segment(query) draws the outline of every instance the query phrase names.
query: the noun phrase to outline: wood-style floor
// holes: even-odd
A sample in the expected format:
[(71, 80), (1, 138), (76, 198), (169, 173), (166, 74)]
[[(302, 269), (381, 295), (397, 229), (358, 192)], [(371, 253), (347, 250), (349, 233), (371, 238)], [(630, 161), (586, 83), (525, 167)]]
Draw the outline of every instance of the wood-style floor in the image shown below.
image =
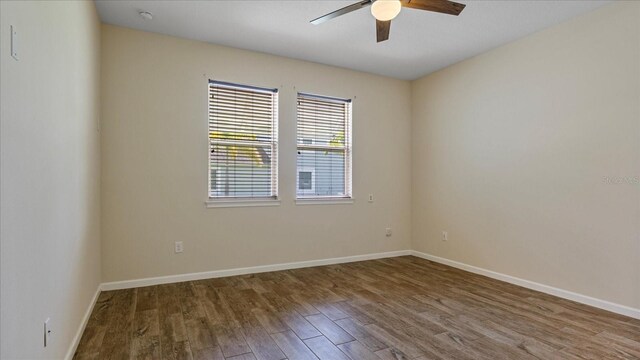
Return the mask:
[(640, 359), (640, 321), (604, 311), (413, 257), (408, 256), (387, 259), (172, 284), (125, 290), (103, 292), (99, 298), (75, 355), (75, 359), (119, 359), (134, 358), (157, 359), (327, 359), (331, 360), (430, 359)]

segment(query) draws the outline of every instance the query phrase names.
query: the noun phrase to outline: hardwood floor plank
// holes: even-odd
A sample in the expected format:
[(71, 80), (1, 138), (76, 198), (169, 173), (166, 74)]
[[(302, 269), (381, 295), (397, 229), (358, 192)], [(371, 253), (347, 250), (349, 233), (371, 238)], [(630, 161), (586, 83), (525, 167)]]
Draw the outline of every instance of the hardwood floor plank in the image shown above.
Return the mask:
[(310, 322), (301, 315), (295, 311), (287, 311), (286, 313), (280, 314), (285, 324), (301, 339), (306, 339), (322, 335)]
[(286, 331), (279, 333), (271, 334), (271, 336), (285, 354), (289, 360), (316, 360), (318, 359), (312, 351), (291, 331)]
[(157, 309), (158, 304), (157, 291), (157, 287), (153, 286), (148, 287), (144, 287), (136, 289), (137, 291), (137, 296), (136, 311), (143, 311), (148, 310)]
[(91, 353), (75, 353), (73, 359), (80, 360), (95, 360), (100, 359), (99, 353), (97, 352), (95, 352)]
[(196, 350), (205, 349), (210, 347), (216, 344), (208, 326), (207, 319), (203, 317), (203, 318), (192, 319), (185, 321), (185, 327), (190, 346), (192, 350)]
[(158, 309), (154, 309), (152, 310), (136, 311), (134, 321), (132, 347), (132, 352), (134, 357), (140, 359), (156, 359), (161, 357), (160, 338), (158, 315)]
[(246, 353), (248, 354), (244, 354), (226, 358), (226, 360), (256, 360), (256, 358), (253, 353)]
[(240, 329), (232, 326), (224, 325), (216, 325), (211, 328), (218, 345), (221, 349), (225, 357), (229, 357), (244, 354), (252, 351), (247, 343)]
[(194, 281), (104, 292), (99, 295), (75, 354), (74, 359), (226, 359), (282, 360), (286, 359), (343, 359), (362, 360), (489, 359), (640, 359), (640, 320), (634, 319), (414, 257), (407, 256), (386, 259)]
[(145, 359), (152, 360), (161, 358), (161, 354), (160, 341), (159, 336), (146, 336), (135, 340), (133, 343), (132, 348), (133, 358), (138, 359)]
[(349, 357), (343, 353), (340, 349), (325, 337), (323, 336), (319, 336), (317, 337), (308, 339), (303, 342), (313, 351), (316, 356), (322, 360), (349, 360)]
[(225, 359), (221, 350), (218, 346), (207, 348), (196, 350), (194, 351), (193, 358), (195, 360), (225, 360)]
[[(365, 326), (366, 329), (375, 336), (379, 338), (383, 338), (389, 346), (389, 351), (402, 353), (411, 358), (418, 357), (424, 355), (422, 351), (406, 337), (397, 333), (390, 329), (385, 329), (375, 324), (370, 324)], [(383, 349), (375, 353), (378, 354), (379, 352), (386, 353)]]
[(338, 307), (341, 310), (348, 315), (348, 316), (362, 325), (370, 324), (375, 322), (375, 320), (356, 308), (347, 301), (343, 301), (345, 302), (334, 303), (334, 306)]
[(333, 321), (349, 317), (346, 313), (341, 310), (332, 303), (316, 303), (314, 307), (322, 313), (328, 318)]
[(193, 355), (191, 349), (190, 344), (188, 340), (180, 341), (168, 342), (163, 342), (161, 336), (160, 342), (162, 359), (167, 360), (189, 360), (193, 359)]
[[(408, 360), (411, 358), (399, 350), (394, 348), (389, 348), (387, 349), (380, 350), (374, 353), (382, 360)], [(417, 360), (417, 357), (412, 358)], [(434, 359), (428, 358), (429, 360), (433, 360)], [(424, 356), (420, 356), (421, 359)]]
[(381, 339), (379, 339), (372, 334), (363, 326), (359, 324), (351, 318), (337, 320), (336, 323), (337, 324), (352, 336), (360, 343), (366, 347), (373, 352), (387, 348), (389, 346)]
[(163, 359), (171, 360), (182, 359), (191, 359), (193, 358), (181, 307), (176, 294), (176, 288), (174, 284), (166, 284), (157, 286), (158, 302), (158, 315), (159, 325), (161, 354)]
[(92, 325), (85, 328), (83, 335), (80, 342), (78, 346), (78, 351), (76, 351), (76, 356), (80, 357), (89, 358), (93, 356), (98, 356), (100, 348), (107, 330), (107, 327), (103, 325)]
[(340, 350), (354, 360), (381, 360), (378, 356), (368, 348), (358, 341), (354, 341), (337, 345)]
[(109, 315), (108, 328), (105, 334), (99, 353), (102, 358), (122, 359), (130, 357), (132, 353), (131, 345), (133, 333), (133, 322), (136, 306), (136, 292), (134, 288), (133, 290), (120, 290), (114, 291), (114, 295), (110, 300), (112, 304)]
[(495, 341), (520, 349), (526, 353), (538, 358), (547, 359), (557, 356), (557, 349), (540, 342), (535, 339), (518, 333), (508, 328), (490, 321), (482, 321), (466, 315), (460, 315), (456, 319), (470, 328)]
[(253, 321), (243, 324), (242, 328), (242, 332), (247, 343), (252, 351), (254, 356), (259, 360), (280, 360), (286, 358), (284, 354), (274, 341), (269, 335), (267, 331), (261, 326), (257, 320), (253, 320)]
[(318, 314), (320, 312), (316, 308), (301, 297), (297, 294), (294, 293), (287, 296), (287, 300), (288, 299), (294, 304), (294, 308), (297, 312), (303, 316), (306, 316)]
[(98, 326), (104, 326), (109, 324), (111, 314), (111, 310), (114, 304), (114, 297), (119, 291), (106, 291), (100, 293), (97, 300), (93, 310), (90, 316), (88, 323)]
[(602, 345), (607, 346), (618, 349), (627, 353), (640, 359), (640, 342), (612, 333), (608, 331), (603, 331), (596, 336), (595, 342)]
[(315, 327), (326, 337), (332, 342), (336, 345), (343, 343), (348, 342), (355, 340), (354, 338), (341, 328), (323, 314), (318, 314), (314, 315), (311, 315), (305, 318)]
[(285, 331), (289, 329), (280, 319), (277, 314), (269, 310), (266, 310), (257, 308), (252, 310), (253, 315), (257, 318), (264, 328), (268, 333), (275, 333)]

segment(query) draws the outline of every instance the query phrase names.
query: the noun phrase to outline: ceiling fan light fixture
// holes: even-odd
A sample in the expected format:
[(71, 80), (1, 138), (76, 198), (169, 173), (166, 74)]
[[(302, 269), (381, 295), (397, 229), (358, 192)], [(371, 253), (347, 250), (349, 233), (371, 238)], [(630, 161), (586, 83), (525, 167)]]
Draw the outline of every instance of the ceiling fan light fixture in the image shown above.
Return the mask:
[(371, 13), (377, 20), (382, 21), (389, 21), (393, 19), (400, 13), (401, 9), (401, 4), (400, 0), (376, 0), (371, 6)]

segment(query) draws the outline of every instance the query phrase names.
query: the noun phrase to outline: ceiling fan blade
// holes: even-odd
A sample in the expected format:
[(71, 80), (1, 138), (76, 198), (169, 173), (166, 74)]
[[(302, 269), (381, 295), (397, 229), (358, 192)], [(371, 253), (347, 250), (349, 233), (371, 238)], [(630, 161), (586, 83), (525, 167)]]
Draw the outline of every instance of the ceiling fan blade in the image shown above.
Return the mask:
[(373, 2), (373, 0), (363, 0), (348, 6), (342, 8), (322, 16), (310, 21), (312, 24), (317, 25), (325, 22), (336, 17), (358, 10), (364, 7), (370, 6)]
[(376, 20), (376, 29), (377, 41), (378, 43), (384, 41), (388, 40), (389, 36), (391, 21), (384, 21)]
[(410, 8), (442, 13), (446, 14), (455, 15), (459, 15), (465, 7), (467, 5), (445, 0), (402, 0), (402, 6)]

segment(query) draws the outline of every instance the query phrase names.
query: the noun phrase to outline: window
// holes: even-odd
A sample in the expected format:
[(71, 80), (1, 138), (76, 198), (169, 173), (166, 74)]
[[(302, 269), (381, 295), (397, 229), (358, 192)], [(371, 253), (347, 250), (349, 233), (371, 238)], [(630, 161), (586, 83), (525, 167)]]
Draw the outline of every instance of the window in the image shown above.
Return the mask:
[(299, 174), (299, 189), (302, 190), (311, 190), (313, 189), (312, 176), (312, 172), (308, 171), (300, 171)]
[(314, 95), (299, 93), (297, 100), (297, 199), (320, 198), (351, 198), (351, 186), (351, 100), (340, 99)]
[(213, 81), (209, 81), (209, 88), (208, 125), (209, 147), (209, 199), (277, 199), (277, 120), (278, 98), (277, 89), (268, 89)]
[(315, 168), (302, 168), (298, 170), (298, 190), (305, 190), (312, 194), (315, 190)]

